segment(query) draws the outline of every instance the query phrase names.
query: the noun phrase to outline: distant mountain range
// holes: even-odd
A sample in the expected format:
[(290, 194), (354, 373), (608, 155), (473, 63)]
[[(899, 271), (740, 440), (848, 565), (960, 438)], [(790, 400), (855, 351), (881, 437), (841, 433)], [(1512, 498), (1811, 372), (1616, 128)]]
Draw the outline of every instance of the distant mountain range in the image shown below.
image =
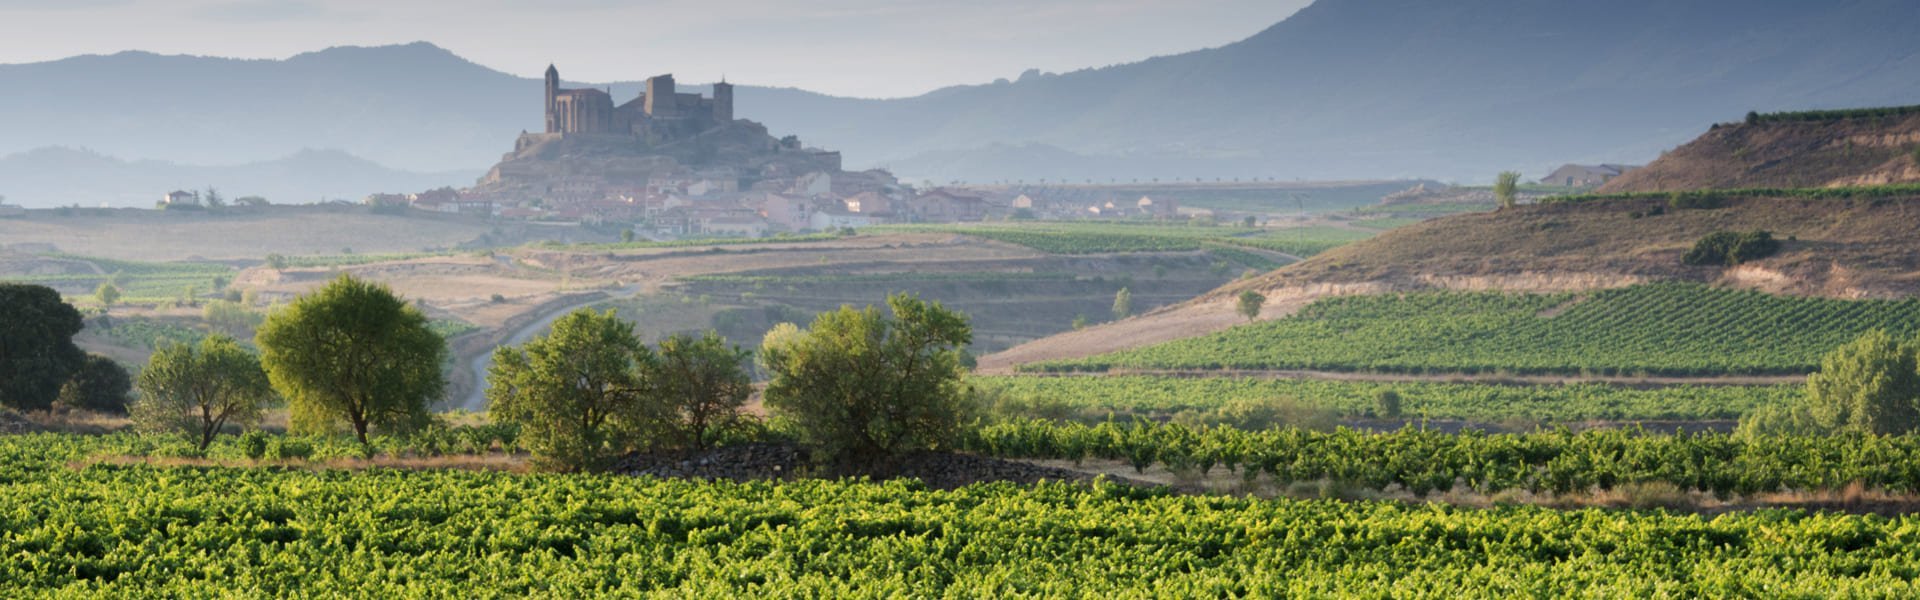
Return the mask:
[(399, 171), (338, 151), (302, 150), (278, 159), (230, 166), (193, 166), (161, 161), (124, 161), (87, 150), (51, 147), (0, 157), (0, 193), (7, 203), (33, 207), (72, 206), (152, 207), (165, 193), (175, 190), (201, 191), (214, 186), (228, 199), (251, 195), (282, 203), (304, 203), (339, 199), (358, 201), (369, 193), (384, 191), (418, 191), (446, 185), (470, 184), (478, 172), (418, 173)]
[[(838, 98), (792, 89), (737, 87), (737, 113), (817, 146), (841, 150), (851, 167), (888, 166), (909, 180), (1104, 179), (1211, 177), (1374, 178), (1417, 176), (1479, 181), (1504, 168), (1536, 175), (1561, 162), (1640, 163), (1701, 133), (1709, 122), (1735, 120), (1746, 112), (1920, 103), (1920, 3), (1909, 0), (1321, 0), (1271, 28), (1238, 43), (1130, 64), (938, 90), (918, 97), (886, 100)], [(400, 46), (330, 49), (276, 61), (164, 56), (133, 52), (0, 67), (0, 154), (53, 145), (91, 148), (108, 155), (204, 164), (237, 164), (311, 148), (335, 148), (400, 170), (481, 170), (499, 158), (518, 131), (540, 127), (539, 83), (479, 66), (426, 43)], [(671, 63), (636, 64), (634, 78), (672, 70)], [(621, 100), (637, 93), (637, 83), (607, 84)]]

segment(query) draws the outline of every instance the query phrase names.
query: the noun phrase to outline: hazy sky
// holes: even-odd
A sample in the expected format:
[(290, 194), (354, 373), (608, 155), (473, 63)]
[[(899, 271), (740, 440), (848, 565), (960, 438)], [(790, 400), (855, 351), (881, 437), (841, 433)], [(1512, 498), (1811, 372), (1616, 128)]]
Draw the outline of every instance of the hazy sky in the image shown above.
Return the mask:
[(551, 60), (569, 80), (633, 80), (667, 71), (688, 82), (709, 82), (724, 75), (733, 82), (798, 87), (835, 94), (874, 97), (913, 95), (946, 85), (1016, 78), (1027, 67), (1057, 72), (1136, 60), (1237, 41), (1289, 16), (1310, 0), (58, 0), (0, 0), (0, 63), (20, 63), (127, 50), (273, 59), (336, 45), (373, 45), (426, 40), (486, 66), (524, 76), (537, 76)]

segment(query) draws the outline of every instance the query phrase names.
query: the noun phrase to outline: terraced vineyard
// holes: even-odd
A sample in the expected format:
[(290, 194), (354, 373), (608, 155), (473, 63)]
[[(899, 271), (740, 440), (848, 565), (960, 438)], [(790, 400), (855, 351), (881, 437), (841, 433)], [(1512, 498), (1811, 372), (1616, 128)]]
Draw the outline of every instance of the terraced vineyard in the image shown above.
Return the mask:
[(1106, 484), (981, 485), (940, 492), (910, 482), (818, 481), (734, 484), (588, 475), (520, 475), (495, 472), (66, 465), (90, 452), (90, 439), (40, 435), (0, 439), (0, 514), (1, 592), (9, 596), (318, 596), (389, 597), (662, 596), (911, 596), (935, 590), (952, 597), (1161, 595), (1185, 597), (1384, 596), (1414, 591), (1450, 597), (1544, 596), (1914, 596), (1913, 553), (1920, 527), (1914, 520), (1783, 511), (1706, 517), (1655, 512), (1571, 511), (1518, 507), (1481, 510), (1374, 502), (1304, 501), (1192, 496)]
[(1244, 403), (1281, 402), (1328, 411), (1342, 417), (1377, 417), (1377, 397), (1388, 390), (1400, 396), (1404, 417), (1497, 422), (1512, 419), (1543, 421), (1634, 420), (1733, 420), (1760, 406), (1787, 402), (1803, 395), (1802, 386), (1680, 386), (1646, 389), (1597, 384), (1521, 386), (1416, 382), (1357, 382), (1291, 379), (1130, 376), (1054, 377), (1028, 376), (974, 377), (972, 383), (1036, 402), (1129, 415), (1161, 415), (1193, 410), (1206, 410)]
[(1397, 295), (1324, 298), (1287, 318), (1236, 327), (1219, 333), (1085, 359), (1030, 365), (1029, 370), (1056, 371), (1131, 369), (1299, 369), (1404, 373), (1631, 374), (1682, 376), (1733, 374), (1800, 374), (1815, 370), (1821, 355), (1871, 329), (1883, 328), (1903, 338), (1920, 334), (1920, 297), (1893, 301), (1789, 297), (1685, 283), (1659, 283), (1593, 292), (1587, 295), (1430, 292)]
[(1331, 227), (1311, 227), (1275, 230), (1232, 226), (1197, 226), (1157, 223), (1110, 222), (1027, 222), (950, 225), (902, 225), (875, 227), (871, 231), (941, 232), (970, 235), (1024, 246), (1052, 254), (1089, 254), (1093, 253), (1190, 251), (1221, 245), (1263, 249), (1306, 257), (1342, 245), (1370, 237), (1371, 232)]

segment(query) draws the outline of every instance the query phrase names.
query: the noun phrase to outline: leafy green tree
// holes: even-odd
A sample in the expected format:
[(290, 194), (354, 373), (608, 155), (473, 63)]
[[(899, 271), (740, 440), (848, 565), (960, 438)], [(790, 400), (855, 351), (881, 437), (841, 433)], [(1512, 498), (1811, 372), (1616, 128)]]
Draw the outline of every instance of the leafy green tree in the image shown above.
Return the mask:
[(255, 337), (263, 352), (262, 361), (275, 390), (290, 401), (290, 416), (295, 430), (325, 432), (344, 420), (364, 446), (371, 427), (400, 431), (414, 429), (428, 422), (427, 404), (442, 397), (446, 384), (440, 368), (447, 352), (444, 340), (430, 328), (427, 317), (383, 285), (344, 276), (268, 315)]
[(747, 366), (751, 353), (729, 344), (713, 330), (698, 338), (685, 334), (675, 335), (659, 342), (658, 362), (653, 363), (650, 391), (666, 405), (674, 416), (663, 432), (678, 446), (703, 449), (709, 446), (711, 439), (745, 423), (740, 411), (753, 390)]
[(1884, 330), (1874, 330), (1822, 357), (1821, 370), (1809, 376), (1808, 385), (1809, 416), (1814, 424), (1827, 431), (1857, 431), (1876, 434), (1894, 434), (1912, 431), (1920, 424), (1920, 370), (1916, 369), (1915, 347), (1900, 343)]
[(56, 403), (64, 407), (107, 414), (126, 414), (132, 385), (131, 377), (127, 371), (114, 361), (104, 356), (88, 354), (81, 368), (70, 381), (63, 385)]
[(620, 234), (620, 241), (623, 243), (632, 243), (635, 239), (635, 235), (632, 229), (623, 229)]
[(963, 383), (960, 350), (973, 340), (966, 316), (903, 293), (889, 297), (890, 318), (872, 306), (857, 310), (850, 306), (818, 315), (807, 330), (781, 326), (767, 335), (760, 356), (773, 376), (764, 393), (767, 405), (776, 415), (790, 420), (802, 441), (820, 450), (822, 458), (873, 464), (912, 450), (939, 447), (953, 439), (970, 411)]
[(654, 369), (656, 358), (635, 333), (631, 324), (617, 318), (612, 310), (602, 313), (582, 308), (558, 319), (549, 332), (518, 347), (496, 347), (488, 377), (489, 416), (496, 422), (518, 424), (521, 443), (529, 449), (542, 467), (565, 471), (580, 471), (603, 467), (615, 454), (626, 451), (652, 425), (664, 421), (666, 410), (646, 388), (643, 374)]
[(1132, 303), (1130, 290), (1123, 287), (1116, 293), (1112, 308), (1113, 317), (1117, 320), (1124, 319), (1132, 314)]
[(1237, 312), (1251, 321), (1257, 319), (1267, 299), (1264, 295), (1249, 289), (1239, 294), (1237, 304)]
[(275, 253), (270, 253), (265, 258), (265, 264), (271, 269), (278, 271), (284, 271), (288, 266), (288, 262), (285, 256)]
[(1500, 208), (1513, 208), (1517, 203), (1517, 193), (1519, 180), (1521, 176), (1518, 172), (1507, 171), (1498, 173), (1494, 187), (1494, 192)]
[(217, 334), (203, 339), (198, 345), (171, 344), (156, 351), (140, 374), (138, 385), (142, 396), (132, 407), (132, 415), (138, 427), (146, 431), (187, 433), (201, 450), (205, 450), (227, 424), (248, 425), (256, 424), (274, 392), (258, 357), (242, 347), (232, 338)]
[(95, 295), (97, 300), (105, 307), (110, 307), (116, 304), (122, 297), (121, 291), (111, 283), (103, 282), (96, 288)]
[(1070, 327), (1074, 330), (1080, 330), (1086, 328), (1089, 324), (1088, 320), (1084, 314), (1077, 314), (1070, 324)]
[(48, 408), (56, 399), (62, 386), (84, 365), (86, 356), (71, 340), (85, 326), (77, 309), (62, 300), (58, 292), (45, 286), (24, 284), (0, 283), (0, 404), (19, 410), (40, 410)]

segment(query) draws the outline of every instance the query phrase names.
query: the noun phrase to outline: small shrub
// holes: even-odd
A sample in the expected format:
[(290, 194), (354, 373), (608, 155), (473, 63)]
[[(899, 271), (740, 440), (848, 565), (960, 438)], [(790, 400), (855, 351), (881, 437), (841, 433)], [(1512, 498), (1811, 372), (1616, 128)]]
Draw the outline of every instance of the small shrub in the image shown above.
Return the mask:
[(1390, 390), (1381, 390), (1376, 397), (1376, 413), (1380, 418), (1396, 419), (1402, 417), (1402, 399), (1396, 391)]
[(1732, 266), (1768, 257), (1778, 252), (1781, 244), (1768, 231), (1726, 232), (1711, 233), (1697, 242), (1693, 249), (1682, 258), (1685, 264), (1697, 266)]
[(1669, 205), (1675, 209), (1707, 210), (1720, 208), (1724, 206), (1723, 198), (1717, 194), (1702, 192), (1672, 192), (1669, 197)]
[(275, 460), (306, 460), (313, 455), (314, 449), (311, 443), (304, 441), (281, 437), (270, 441), (266, 450), (266, 457)]
[(252, 460), (260, 460), (267, 455), (269, 443), (268, 436), (262, 432), (256, 430), (245, 433), (238, 438), (238, 443), (246, 457)]

